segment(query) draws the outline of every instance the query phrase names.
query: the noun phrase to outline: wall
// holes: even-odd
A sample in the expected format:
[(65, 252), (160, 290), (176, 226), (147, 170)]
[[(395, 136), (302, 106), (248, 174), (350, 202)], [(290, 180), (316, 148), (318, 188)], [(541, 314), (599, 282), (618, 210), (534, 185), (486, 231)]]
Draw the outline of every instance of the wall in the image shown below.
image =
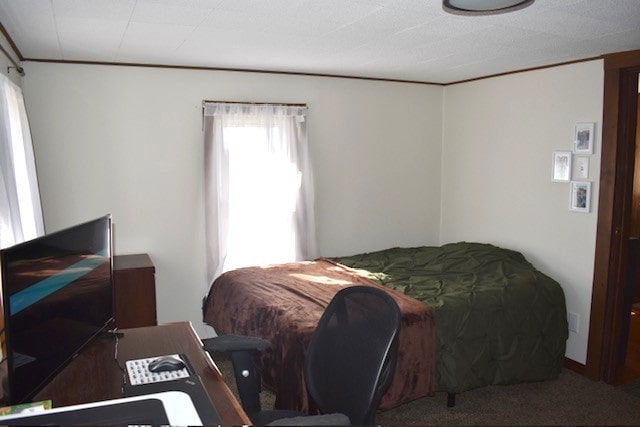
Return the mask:
[(228, 72), (25, 62), (24, 92), (30, 117), (46, 227), (48, 233), (110, 212), (114, 218), (116, 254), (148, 252), (156, 265), (158, 314), (159, 322), (191, 320), (203, 338), (211, 334), (211, 329), (201, 324), (201, 300), (208, 286), (204, 265), (202, 100), (218, 100), (307, 103), (309, 107), (309, 135), (312, 164), (315, 171), (317, 231), (321, 256), (342, 255), (394, 246), (438, 243), (440, 210), (440, 172), (443, 87), (362, 80)]
[[(463, 240), (487, 242), (519, 250), (540, 270), (559, 281), (564, 289), (568, 310), (579, 315), (578, 333), (571, 333), (567, 345), (566, 356), (582, 364), (586, 361), (596, 233), (603, 89), (603, 63), (598, 60), (448, 86), (445, 91), (443, 133), (442, 215), (441, 238), (443, 243)], [(593, 184), (591, 214), (569, 211), (569, 184), (551, 182), (551, 165), (553, 150), (571, 150), (575, 122), (596, 122), (596, 137), (595, 154), (590, 156), (589, 179)]]
[[(22, 77), (16, 70), (13, 64), (1, 50), (0, 52), (0, 74), (3, 74), (8, 77), (14, 83), (20, 87), (22, 82)], [(13, 59), (17, 61), (18, 57), (13, 51), (9, 43), (4, 35), (0, 32), (0, 44), (11, 54)]]
[[(52, 231), (109, 212), (114, 216), (116, 253), (149, 252), (157, 267), (159, 321), (191, 320), (204, 337), (211, 331), (200, 323), (200, 301), (206, 290), (203, 231), (201, 100), (307, 102), (310, 108), (309, 133), (316, 179), (316, 209), (319, 245), (322, 256), (342, 255), (394, 246), (443, 243), (461, 240), (490, 242), (519, 250), (537, 267), (563, 284), (568, 310), (579, 315), (579, 330), (568, 338), (567, 357), (585, 364), (591, 297), (599, 175), (603, 74), (601, 61), (593, 61), (442, 87), (345, 79), (242, 73), (25, 62), (24, 90), (32, 127), (47, 231)], [(591, 214), (569, 212), (569, 184), (551, 182), (551, 159), (553, 150), (571, 150), (575, 122), (596, 121), (596, 153), (590, 157), (589, 179), (593, 182)]]

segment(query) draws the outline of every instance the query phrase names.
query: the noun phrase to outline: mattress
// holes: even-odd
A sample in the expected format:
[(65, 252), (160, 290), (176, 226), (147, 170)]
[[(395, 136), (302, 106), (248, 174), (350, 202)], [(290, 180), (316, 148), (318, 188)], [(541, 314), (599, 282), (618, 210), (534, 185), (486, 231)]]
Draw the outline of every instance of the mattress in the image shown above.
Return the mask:
[(354, 272), (349, 268), (324, 259), (314, 261), (284, 264), (271, 266), (242, 268), (225, 273), (215, 280), (203, 307), (204, 322), (215, 328), (220, 335), (229, 333), (259, 337), (271, 341), (272, 347), (260, 354), (256, 361), (264, 386), (274, 391), (276, 395), (275, 405), (276, 409), (289, 409), (313, 412), (316, 408), (307, 396), (303, 375), (304, 353), (322, 313), (335, 294), (342, 288), (357, 285), (373, 286), (384, 290), (392, 296), (399, 306), (402, 316), (398, 342), (398, 355), (396, 369), (392, 382), (381, 400), (380, 409), (391, 408), (412, 400), (433, 394), (435, 385), (434, 376), (435, 369), (434, 348), (435, 331), (431, 309), (417, 300), (383, 286)]
[(559, 283), (537, 270), (521, 253), (487, 244), (461, 242), (434, 247), (397, 248), (333, 259), (337, 262), (351, 267), (362, 276), (423, 302), (433, 309), (436, 327), (436, 390), (457, 393), (491, 384), (508, 384), (544, 380), (557, 378), (562, 369), (568, 332), (564, 293)]
[(539, 271), (518, 252), (487, 244), (461, 242), (435, 247), (394, 248), (351, 256), (262, 267), (250, 267), (227, 272), (213, 282), (203, 309), (204, 321), (222, 334), (228, 333), (256, 336), (270, 340), (274, 346), (257, 360), (265, 385), (276, 392), (276, 409), (312, 410), (313, 403), (308, 401), (302, 375), (305, 348), (326, 305), (341, 287), (361, 284), (385, 288), (400, 305), (403, 316), (400, 338), (398, 367), (391, 386), (381, 403), (381, 409), (390, 408), (437, 391), (456, 393), (492, 384), (507, 384), (554, 379), (561, 373), (568, 333), (564, 294), (559, 283)]

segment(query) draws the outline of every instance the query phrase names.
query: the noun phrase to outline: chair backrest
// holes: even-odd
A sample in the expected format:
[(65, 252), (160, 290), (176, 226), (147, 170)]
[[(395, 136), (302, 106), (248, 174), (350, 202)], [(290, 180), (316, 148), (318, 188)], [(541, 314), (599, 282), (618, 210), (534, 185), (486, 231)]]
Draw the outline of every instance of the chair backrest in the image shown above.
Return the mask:
[(305, 380), (309, 394), (322, 413), (343, 413), (349, 417), (352, 425), (362, 425), (373, 424), (374, 415), (382, 395), (388, 386), (394, 374), (397, 355), (397, 338), (401, 321), (401, 315), (397, 303), (385, 291), (369, 286), (354, 286), (345, 288), (338, 292), (329, 304), (321, 318), (309, 344), (305, 361)]

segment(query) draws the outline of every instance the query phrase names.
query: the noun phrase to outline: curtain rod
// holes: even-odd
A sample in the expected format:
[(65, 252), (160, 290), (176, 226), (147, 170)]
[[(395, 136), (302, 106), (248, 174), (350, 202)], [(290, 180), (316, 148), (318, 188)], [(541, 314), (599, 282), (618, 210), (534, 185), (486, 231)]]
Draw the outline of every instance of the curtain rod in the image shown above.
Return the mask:
[(209, 103), (228, 104), (237, 104), (260, 105), (272, 105), (277, 106), (298, 107), (302, 107), (306, 108), (308, 104), (304, 103), (303, 104), (297, 103), (279, 103), (257, 102), (228, 101), (204, 100), (202, 102), (202, 128), (204, 131), (205, 113), (205, 104)]
[(253, 102), (231, 101), (223, 101), (207, 100), (203, 100), (203, 106), (207, 103), (231, 104), (237, 104), (260, 105), (273, 105), (280, 106), (303, 107), (307, 107), (306, 103), (300, 104), (302, 103), (282, 103), (260, 102)]
[(15, 67), (18, 72), (21, 76), (24, 76), (25, 74), (24, 70), (13, 58), (4, 47), (0, 44), (0, 49)]

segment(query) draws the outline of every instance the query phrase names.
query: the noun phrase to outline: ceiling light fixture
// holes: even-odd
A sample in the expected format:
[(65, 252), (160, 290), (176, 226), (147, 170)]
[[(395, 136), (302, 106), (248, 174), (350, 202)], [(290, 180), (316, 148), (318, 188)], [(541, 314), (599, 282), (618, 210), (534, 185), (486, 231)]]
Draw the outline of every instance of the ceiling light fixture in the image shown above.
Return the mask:
[(447, 12), (455, 14), (468, 15), (483, 15), (503, 13), (509, 12), (521, 9), (531, 5), (536, 0), (443, 0), (443, 9)]

